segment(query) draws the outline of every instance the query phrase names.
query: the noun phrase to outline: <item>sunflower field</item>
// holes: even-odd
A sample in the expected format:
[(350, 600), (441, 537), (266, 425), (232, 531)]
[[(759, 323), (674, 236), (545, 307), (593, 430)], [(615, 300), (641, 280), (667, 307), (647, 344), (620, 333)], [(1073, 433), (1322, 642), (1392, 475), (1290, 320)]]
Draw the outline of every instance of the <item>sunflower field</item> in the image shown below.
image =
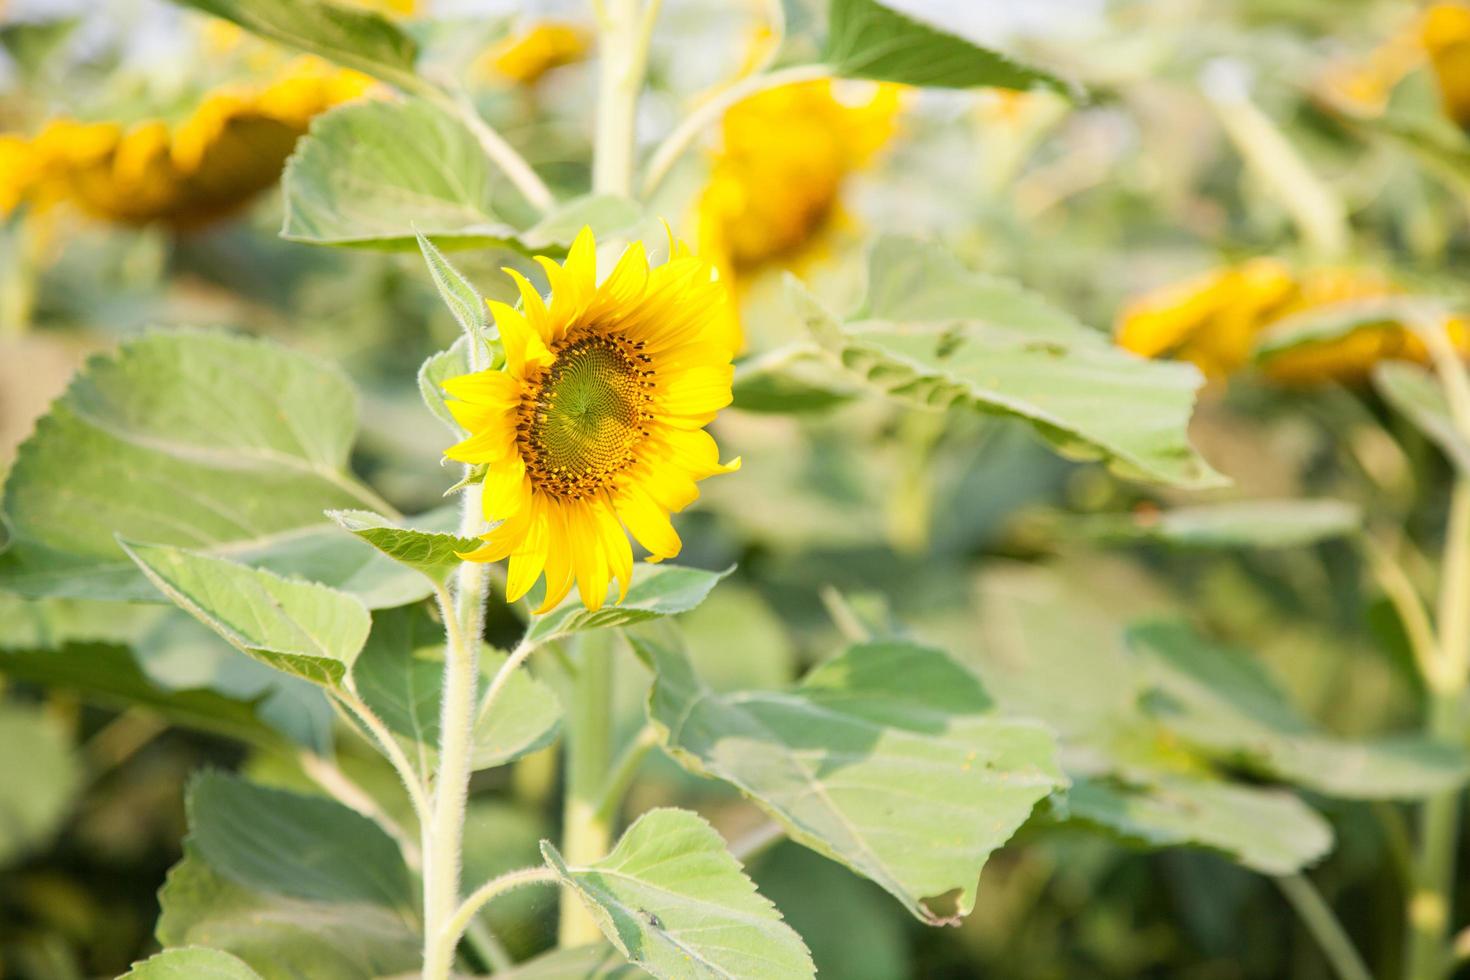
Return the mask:
[(1470, 255), (1470, 0), (0, 0), (0, 980), (591, 980), (597, 978), (1435, 980), (1470, 970)]

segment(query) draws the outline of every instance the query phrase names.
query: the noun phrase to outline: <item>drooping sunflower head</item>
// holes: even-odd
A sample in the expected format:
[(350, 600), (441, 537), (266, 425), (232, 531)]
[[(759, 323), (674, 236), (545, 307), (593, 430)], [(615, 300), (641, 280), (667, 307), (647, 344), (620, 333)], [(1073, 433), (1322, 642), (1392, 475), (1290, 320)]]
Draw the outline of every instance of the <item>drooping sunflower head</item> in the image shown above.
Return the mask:
[[(1256, 258), (1237, 265), (1227, 266), (1148, 292), (1130, 302), (1119, 315), (1115, 336), (1119, 346), (1145, 356), (1187, 360), (1197, 365), (1208, 378), (1222, 379), (1249, 365), (1263, 336), (1288, 317), (1335, 305), (1389, 295), (1397, 291), (1393, 283), (1375, 270), (1335, 267), (1296, 270), (1276, 258)], [(1376, 362), (1388, 358), (1424, 359), (1428, 354), (1421, 341), (1400, 323), (1367, 324), (1341, 337), (1304, 344), (1274, 354), (1263, 365), (1263, 372), (1274, 381), (1290, 384), (1312, 384), (1330, 380), (1351, 381), (1362, 379)], [(1450, 321), (1454, 343), (1465, 350), (1467, 338), (1462, 322)]]
[(470, 436), (445, 452), (450, 459), (489, 466), (482, 489), (485, 517), (496, 525), (466, 560), (495, 561), (509, 557), (507, 601), (519, 600), (544, 573), (547, 582), (542, 611), (560, 603), (575, 582), (587, 608), (600, 608), (613, 578), (624, 596), (631, 581), (632, 555), (629, 532), (656, 562), (677, 555), (682, 544), (668, 517), (696, 500), (698, 480), (738, 469), (739, 459), (722, 465), (715, 442), (704, 429), (731, 400), (732, 359), (739, 342), (727, 307), (728, 293), (707, 261), (674, 244), (669, 262), (652, 268), (641, 243), (627, 248), (611, 273), (599, 283), (593, 234), (584, 228), (563, 265), (538, 257), (551, 285), (550, 303), (520, 274), (506, 269), (521, 289), (521, 310), (494, 301), (490, 304), (505, 349), (505, 367), (454, 378), (445, 384), (451, 411)]
[(541, 21), (510, 35), (486, 52), (481, 67), (488, 73), (503, 80), (522, 85), (532, 85), (552, 69), (580, 61), (588, 52), (589, 40), (587, 32), (575, 24), (558, 21)]

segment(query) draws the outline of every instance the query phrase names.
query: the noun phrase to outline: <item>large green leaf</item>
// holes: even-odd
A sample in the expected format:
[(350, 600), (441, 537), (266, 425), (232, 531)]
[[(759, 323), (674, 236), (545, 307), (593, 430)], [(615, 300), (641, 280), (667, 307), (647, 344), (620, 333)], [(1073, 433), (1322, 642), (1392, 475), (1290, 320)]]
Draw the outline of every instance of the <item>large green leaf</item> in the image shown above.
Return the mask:
[(428, 594), (424, 579), (342, 533), (323, 517), (324, 509), (358, 507), (371, 497), (346, 470), (356, 427), (356, 396), (348, 381), (334, 368), (266, 342), (219, 334), (156, 331), (124, 345), (116, 355), (93, 358), (22, 445), (4, 487), (3, 516), (10, 529), (10, 548), (0, 555), (0, 588), (24, 595), (152, 601), (158, 594), (118, 546), (113, 536), (179, 546), (309, 578), (357, 593), (371, 606), (396, 606)]
[(1332, 844), (1332, 829), (1323, 818), (1291, 793), (1229, 783), (1213, 779), (1167, 776), (1144, 784), (1079, 778), (1067, 792), (1064, 807), (1068, 818), (1106, 831), (1131, 843), (1148, 847), (1198, 846), (1218, 851), (1245, 866), (1265, 874), (1281, 875), (1297, 871), (1326, 855)]
[(408, 870), (394, 841), (373, 822), (334, 800), (268, 788), (223, 773), (208, 771), (193, 779), (187, 797), (191, 849), (208, 865), (227, 878), (247, 888), (314, 902), (363, 903), (394, 909), (412, 919), (414, 891)]
[(447, 532), (457, 524), (457, 509), (446, 507), (417, 519), (421, 527), (405, 527), (374, 512), (359, 510), (329, 511), (328, 516), (344, 529), (362, 539), (387, 556), (422, 573), (435, 583), (442, 584), (462, 563), (457, 554), (473, 550), (482, 543), (476, 538), (466, 538)]
[(1085, 533), (1111, 539), (1156, 541), (1187, 548), (1287, 548), (1303, 546), (1356, 533), (1362, 527), (1361, 509), (1351, 503), (1334, 500), (1286, 500), (1225, 502), (1093, 518), (1079, 523)]
[(220, 950), (192, 946), (167, 950), (136, 964), (119, 980), (261, 980), (260, 976), (239, 958)]
[(185, 858), (171, 869), (159, 896), (161, 912), (156, 929), (158, 941), (166, 947), (203, 945), (228, 951), (250, 965), (265, 980), (366, 980), (413, 971), (419, 967), (422, 941), (414, 926), (399, 913), (372, 903), (315, 902), (243, 885), (211, 867), (190, 844), (185, 846)]
[(822, 59), (841, 75), (924, 86), (955, 88), (986, 87), (1021, 89), (1044, 87), (1071, 95), (1075, 88), (1049, 72), (1019, 63), (1004, 54), (969, 41), (944, 22), (956, 13), (936, 0), (829, 0), (829, 33)]
[(561, 604), (544, 615), (534, 618), (526, 634), (526, 641), (544, 643), (575, 632), (604, 628), (626, 626), (660, 617), (686, 612), (699, 604), (718, 582), (733, 571), (733, 566), (721, 572), (713, 572), (663, 563), (639, 563), (634, 570), (634, 580), (623, 603), (615, 604), (617, 584), (610, 586), (607, 605), (596, 611), (586, 610), (575, 591)]
[(1152, 688), (1146, 705), (1161, 724), (1201, 751), (1329, 795), (1357, 799), (1413, 798), (1457, 788), (1470, 776), (1470, 761), (1461, 749), (1413, 735), (1359, 741), (1337, 738), (1322, 732), (1296, 710), (1257, 661), (1239, 651), (1207, 642), (1183, 623), (1154, 622), (1129, 629), (1128, 642), (1140, 659)]
[(238, 649), (278, 670), (330, 687), (339, 686), (367, 638), (372, 619), (360, 599), (312, 582), (288, 580), (269, 572), (163, 545), (128, 544), (124, 547), (159, 589), (178, 605)]
[(38, 707), (0, 702), (0, 771), (5, 775), (0, 781), (0, 865), (45, 843), (57, 830), (81, 784), (82, 773), (67, 732), (60, 722)]
[(777, 909), (757, 892), (717, 832), (695, 813), (673, 809), (655, 809), (643, 815), (628, 829), (607, 857), (590, 865), (569, 867), (548, 840), (541, 845), (547, 862), (586, 905), (604, 934), (629, 960), (658, 978), (813, 977), (816, 972), (801, 938), (783, 922)]
[(969, 271), (941, 247), (888, 236), (877, 243), (870, 257), (866, 306), (842, 324), (794, 279), (789, 280), (798, 310), (818, 340), (848, 368), (890, 394), (931, 407), (962, 406), (1023, 419), (1060, 452), (1076, 458), (1103, 458), (1122, 474), (1185, 487), (1213, 486), (1223, 481), (1189, 445), (1187, 429), (1201, 375), (1189, 364), (1145, 360), (1115, 347), (1105, 335), (1088, 328), (1011, 283)]
[(406, 90), (419, 90), (426, 85), (415, 73), (417, 46), (413, 39), (376, 12), (322, 0), (176, 0), (181, 3), (232, 22), (271, 41), (332, 60), (344, 66), (373, 75)]
[(750, 691), (721, 696), (696, 678), (685, 655), (645, 638), (634, 641), (656, 668), (657, 680), (650, 695), (649, 714), (670, 752), (690, 770), (729, 781), (771, 814), (793, 839), (847, 865), (885, 888), (918, 918), (929, 923), (954, 922), (972, 910), (976, 883), (986, 859), (1026, 820), (1035, 804), (1066, 782), (1054, 764), (1054, 737), (1040, 724), (997, 716), (978, 679), (938, 650), (901, 642), (861, 644), (812, 671), (797, 688), (777, 692)]
[[(629, 228), (641, 214), (635, 205), (620, 198), (597, 196), (570, 201), (537, 220), (483, 150), (476, 136), (461, 120), (426, 100), (412, 99), (396, 102), (374, 101), (343, 105), (317, 118), (290, 158), (283, 177), (286, 206), (282, 237), (312, 244), (403, 250), (418, 248), (421, 237), (429, 239), (440, 249), (503, 245), (524, 251), (564, 252), (585, 224), (599, 230)], [(464, 306), (463, 290), (456, 290), (456, 306)]]
[(1433, 374), (1424, 368), (1405, 362), (1385, 361), (1374, 366), (1373, 381), (1376, 388), (1387, 401), (1439, 447), (1464, 476), (1470, 476), (1470, 438), (1460, 431), (1453, 420), (1445, 393)]
[[(432, 774), (439, 741), (445, 635), (443, 627), (418, 606), (378, 612), (374, 617), (372, 634), (352, 670), (360, 695), (379, 714), (390, 729), (404, 741), (406, 750), (425, 776)], [(472, 747), (472, 765), (476, 770), (502, 765), (549, 743), (559, 731), (561, 706), (551, 689), (519, 668), (501, 691), (491, 716), (477, 720)], [(482, 645), (479, 659), (482, 689), (507, 658), (505, 654)]]

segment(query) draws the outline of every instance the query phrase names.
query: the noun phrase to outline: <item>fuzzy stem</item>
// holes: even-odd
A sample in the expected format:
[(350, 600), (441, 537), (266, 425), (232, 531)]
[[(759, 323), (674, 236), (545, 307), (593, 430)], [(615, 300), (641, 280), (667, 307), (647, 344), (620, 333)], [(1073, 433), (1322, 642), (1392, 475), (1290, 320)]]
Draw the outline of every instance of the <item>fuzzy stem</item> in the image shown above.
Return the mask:
[(495, 898), (512, 890), (532, 884), (551, 884), (557, 881), (555, 873), (545, 866), (535, 866), (505, 873), (483, 884), (461, 903), (446, 924), (447, 934), (456, 942), (482, 907)]
[(643, 87), (651, 29), (661, 0), (650, 0), (645, 8), (639, 0), (606, 0), (599, 13), (599, 67), (593, 171), (593, 188), (596, 192), (630, 196), (632, 192), (634, 149), (637, 102)]
[[(567, 717), (566, 752), (567, 789), (563, 817), (563, 850), (570, 865), (588, 865), (605, 856), (611, 845), (611, 819), (600, 813), (606, 777), (610, 767), (612, 661), (610, 651), (598, 645), (583, 642), (581, 648)], [(602, 933), (576, 896), (564, 890), (560, 913), (559, 944), (564, 947), (598, 941)]]

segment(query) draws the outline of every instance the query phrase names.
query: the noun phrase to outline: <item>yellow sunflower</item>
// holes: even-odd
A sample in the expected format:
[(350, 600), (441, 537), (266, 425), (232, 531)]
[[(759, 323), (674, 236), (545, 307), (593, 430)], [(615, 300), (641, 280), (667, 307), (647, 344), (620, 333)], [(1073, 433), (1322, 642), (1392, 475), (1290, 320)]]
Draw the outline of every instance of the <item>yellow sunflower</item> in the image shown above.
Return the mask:
[(1425, 13), (1420, 23), (1420, 37), (1428, 56), (1446, 115), (1462, 128), (1470, 127), (1470, 5), (1456, 2), (1437, 3)]
[(629, 246), (606, 279), (598, 283), (594, 238), (584, 227), (562, 265), (540, 256), (552, 289), (548, 304), (520, 274), (507, 269), (521, 290), (522, 310), (490, 302), (504, 347), (506, 366), (446, 381), (450, 411), (470, 435), (444, 453), (453, 460), (489, 466), (482, 490), (486, 520), (502, 522), (483, 537), (484, 546), (461, 557), (477, 562), (509, 559), (507, 601), (519, 599), (545, 573), (544, 611), (560, 603), (575, 582), (585, 606), (599, 609), (614, 577), (624, 597), (631, 581), (632, 551), (625, 529), (658, 561), (677, 555), (682, 544), (668, 517), (697, 499), (697, 480), (738, 469), (739, 459), (722, 465), (715, 441), (704, 429), (731, 400), (732, 359), (739, 342), (726, 308), (727, 293), (709, 262), (674, 244), (669, 262), (651, 269), (641, 242)]
[[(1327, 267), (1298, 272), (1276, 258), (1256, 258), (1238, 265), (1223, 267), (1149, 292), (1128, 303), (1119, 315), (1114, 337), (1119, 345), (1139, 355), (1187, 360), (1197, 365), (1208, 378), (1219, 379), (1235, 373), (1251, 361), (1258, 341), (1267, 330), (1288, 316), (1332, 305), (1397, 293), (1393, 283), (1373, 270)], [(1427, 352), (1418, 337), (1398, 323), (1362, 328), (1334, 340), (1305, 345), (1273, 356), (1263, 367), (1267, 376), (1282, 383), (1307, 384), (1330, 380), (1350, 381), (1362, 378), (1376, 362), (1388, 358), (1427, 359)], [(1467, 349), (1466, 323), (1456, 318), (1447, 323), (1457, 347)]]
[(722, 120), (720, 145), (712, 159), (710, 179), (697, 204), (700, 250), (715, 259), (728, 280), (774, 259), (792, 259), (838, 216), (839, 194), (847, 177), (867, 164), (895, 133), (901, 87), (889, 84), (837, 88), (832, 81), (814, 81), (777, 87), (747, 98), (728, 109)]
[(552, 69), (577, 62), (585, 56), (589, 46), (589, 39), (586, 31), (573, 24), (556, 21), (543, 21), (508, 36), (488, 50), (480, 64), (487, 74), (518, 84), (531, 85)]
[(310, 57), (292, 61), (277, 80), (264, 86), (220, 88), (210, 93), (187, 119), (173, 128), (160, 119), (128, 126), (115, 122), (81, 122), (65, 118), (53, 120), (30, 140), (7, 136), (0, 147), (0, 176), (14, 171), (20, 178), (0, 198), (0, 208), (24, 201), (40, 208), (65, 200), (95, 218), (125, 224), (163, 223), (176, 228), (196, 227), (234, 211), (276, 181), (288, 156), (316, 113), (363, 94), (372, 82), (366, 75), (334, 68)]

